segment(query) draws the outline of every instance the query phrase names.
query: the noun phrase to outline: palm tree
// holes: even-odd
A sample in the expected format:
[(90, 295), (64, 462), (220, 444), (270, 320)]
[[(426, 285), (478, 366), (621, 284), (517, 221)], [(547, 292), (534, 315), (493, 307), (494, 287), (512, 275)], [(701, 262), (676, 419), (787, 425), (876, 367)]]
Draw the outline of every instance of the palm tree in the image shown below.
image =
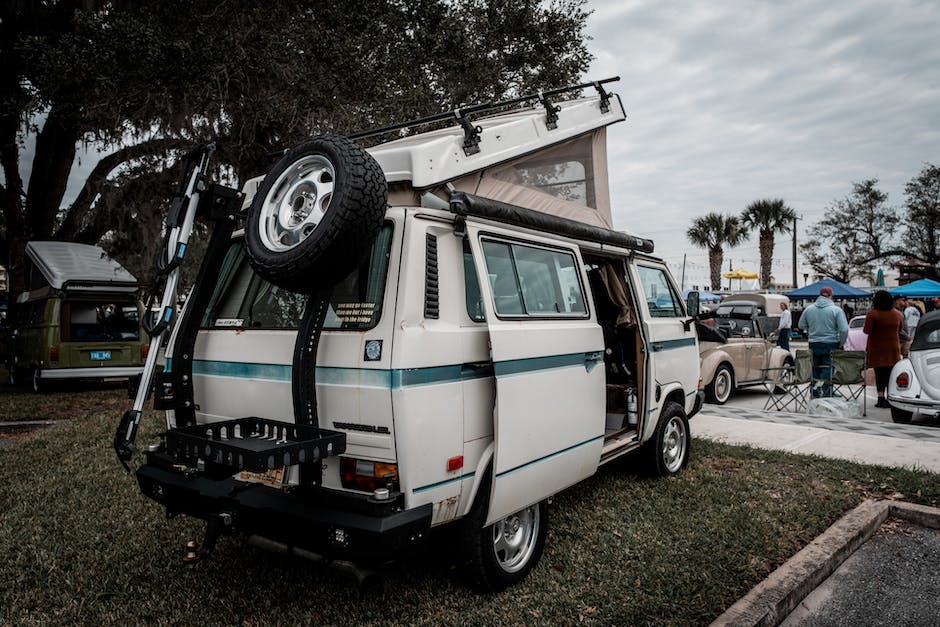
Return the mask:
[(693, 222), (692, 226), (687, 232), (688, 239), (695, 245), (709, 250), (710, 278), (712, 289), (718, 289), (721, 284), (721, 267), (723, 262), (724, 246), (734, 247), (742, 242), (747, 236), (747, 229), (736, 216), (727, 216), (713, 212), (696, 218)]
[(792, 228), (796, 216), (794, 211), (786, 205), (782, 199), (763, 199), (755, 201), (748, 205), (740, 217), (742, 222), (746, 227), (758, 230), (760, 262), (760, 280), (762, 289), (767, 289), (771, 281), (772, 262), (775, 233), (785, 233)]

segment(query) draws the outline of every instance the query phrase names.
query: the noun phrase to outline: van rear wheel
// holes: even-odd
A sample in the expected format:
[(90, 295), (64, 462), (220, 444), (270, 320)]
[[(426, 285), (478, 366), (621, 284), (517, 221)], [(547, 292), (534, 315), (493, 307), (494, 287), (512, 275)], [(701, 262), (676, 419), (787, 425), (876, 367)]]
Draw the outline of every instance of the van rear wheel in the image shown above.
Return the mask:
[(251, 203), (246, 224), (246, 245), (252, 265), (258, 274), (273, 284), (292, 291), (309, 294), (331, 287), (350, 273), (367, 253), (382, 225), (387, 206), (387, 188), (385, 176), (377, 162), (361, 146), (344, 137), (325, 135), (304, 142), (287, 153), (265, 177)]
[(467, 553), (467, 573), (479, 589), (489, 592), (498, 592), (523, 580), (538, 563), (544, 550), (548, 527), (548, 509), (546, 500), (535, 504), (484, 527), (488, 499), (482, 495), (488, 494), (489, 486), (484, 484), (481, 488), (481, 497), (467, 516), (465, 538)]

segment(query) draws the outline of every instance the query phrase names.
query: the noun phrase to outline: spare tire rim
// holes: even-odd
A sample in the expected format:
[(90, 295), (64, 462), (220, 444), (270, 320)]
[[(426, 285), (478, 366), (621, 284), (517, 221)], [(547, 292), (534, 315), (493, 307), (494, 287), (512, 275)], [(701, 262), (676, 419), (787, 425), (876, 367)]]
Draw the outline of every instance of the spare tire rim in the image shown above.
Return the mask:
[(508, 573), (516, 572), (524, 568), (534, 553), (539, 533), (540, 520), (538, 503), (494, 523), (492, 527), (493, 535), (493, 549), (495, 558), (501, 569)]
[(294, 162), (279, 176), (266, 195), (259, 219), (259, 235), (264, 246), (271, 251), (284, 252), (293, 249), (309, 237), (321, 223), (328, 209), (334, 191), (335, 171), (333, 164), (322, 155), (309, 155)]

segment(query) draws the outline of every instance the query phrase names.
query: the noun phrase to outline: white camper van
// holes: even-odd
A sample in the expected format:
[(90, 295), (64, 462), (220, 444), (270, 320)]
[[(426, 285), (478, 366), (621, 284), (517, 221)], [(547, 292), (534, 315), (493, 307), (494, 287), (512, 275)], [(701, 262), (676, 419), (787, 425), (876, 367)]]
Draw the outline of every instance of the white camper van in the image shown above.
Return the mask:
[(363, 149), (347, 138), (318, 137), (287, 153), (268, 175), (244, 185), (243, 218), (217, 229), (193, 293), (169, 343), (165, 370), (156, 383), (156, 405), (167, 409), (167, 431), (137, 472), (141, 490), (171, 512), (208, 520), (204, 555), (222, 532), (235, 532), (334, 558), (375, 561), (424, 541), (432, 528), (459, 522), (470, 570), (485, 589), (498, 590), (521, 580), (538, 562), (547, 536), (549, 497), (594, 474), (601, 465), (633, 452), (645, 454), (653, 472), (674, 475), (686, 465), (690, 448), (689, 419), (702, 405), (696, 332), (675, 282), (650, 241), (612, 229), (604, 130), (625, 117), (619, 98), (595, 83), (567, 89), (592, 91), (590, 96), (551, 104), (543, 93), (534, 105), (468, 121), (468, 109), (450, 116), (454, 125)]

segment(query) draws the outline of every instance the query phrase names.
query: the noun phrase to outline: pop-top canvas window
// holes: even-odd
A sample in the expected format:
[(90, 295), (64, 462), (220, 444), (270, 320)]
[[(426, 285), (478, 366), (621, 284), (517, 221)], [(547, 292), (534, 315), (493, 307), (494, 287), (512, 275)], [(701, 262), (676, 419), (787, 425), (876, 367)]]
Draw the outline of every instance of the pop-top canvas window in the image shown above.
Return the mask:
[(584, 137), (522, 159), (492, 172), (494, 178), (566, 201), (593, 208), (597, 207), (595, 196), (592, 144), (589, 137)]

